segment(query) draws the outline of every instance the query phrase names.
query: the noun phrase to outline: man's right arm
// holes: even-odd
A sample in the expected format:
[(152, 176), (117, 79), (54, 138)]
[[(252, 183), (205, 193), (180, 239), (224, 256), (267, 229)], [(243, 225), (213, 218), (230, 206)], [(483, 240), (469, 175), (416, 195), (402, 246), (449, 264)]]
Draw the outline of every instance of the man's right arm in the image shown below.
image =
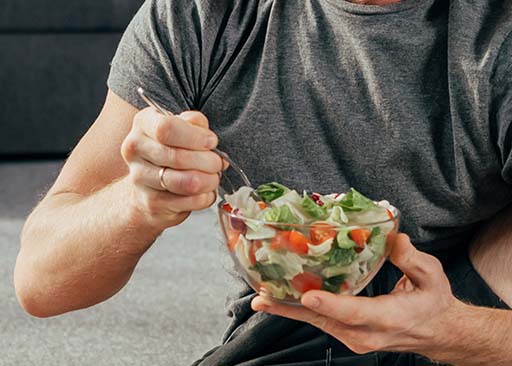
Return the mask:
[[(139, 111), (110, 91), (99, 117), (71, 154), (54, 185), (28, 218), (23, 229), (14, 278), (17, 296), (24, 309), (34, 316), (47, 317), (94, 305), (112, 296), (126, 284), (140, 258), (165, 228), (179, 224), (193, 211), (208, 207), (214, 202), (219, 173), (225, 166), (219, 157), (209, 150), (217, 144), (217, 138), (208, 128), (208, 120), (198, 112), (186, 112), (179, 116), (165, 117), (150, 109)], [(167, 190), (161, 188), (158, 172), (162, 166), (168, 167), (164, 179)]]

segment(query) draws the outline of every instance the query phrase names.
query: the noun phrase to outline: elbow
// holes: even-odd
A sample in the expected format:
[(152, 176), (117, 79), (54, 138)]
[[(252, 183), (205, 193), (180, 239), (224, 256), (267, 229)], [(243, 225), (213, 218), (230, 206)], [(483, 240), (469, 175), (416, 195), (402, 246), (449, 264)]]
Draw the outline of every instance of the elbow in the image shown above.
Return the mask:
[(14, 273), (14, 288), (17, 299), (20, 305), (26, 312), (32, 316), (40, 318), (45, 318), (57, 315), (48, 305), (42, 295), (43, 292), (37, 282), (33, 280), (34, 274), (24, 270), (20, 264), (20, 260), (18, 257)]

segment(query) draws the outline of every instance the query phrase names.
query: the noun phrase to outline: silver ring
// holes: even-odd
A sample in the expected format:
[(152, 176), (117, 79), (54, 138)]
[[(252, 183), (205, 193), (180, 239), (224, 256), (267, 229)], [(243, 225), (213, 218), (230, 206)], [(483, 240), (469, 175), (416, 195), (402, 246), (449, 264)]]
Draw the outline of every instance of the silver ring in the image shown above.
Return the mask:
[(160, 185), (164, 190), (168, 190), (168, 188), (166, 186), (163, 177), (164, 179), (165, 170), (169, 168), (166, 167), (161, 167), (159, 171), (159, 177)]

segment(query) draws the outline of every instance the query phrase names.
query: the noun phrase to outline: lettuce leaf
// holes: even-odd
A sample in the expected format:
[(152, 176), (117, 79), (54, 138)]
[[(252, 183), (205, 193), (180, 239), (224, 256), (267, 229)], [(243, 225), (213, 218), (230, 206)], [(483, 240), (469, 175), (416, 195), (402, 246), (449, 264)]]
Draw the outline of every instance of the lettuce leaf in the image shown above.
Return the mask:
[(382, 256), (384, 254), (386, 246), (386, 235), (383, 234), (381, 228), (379, 227), (374, 227), (371, 234), (368, 245), (378, 256)]
[(356, 260), (357, 254), (353, 248), (347, 249), (336, 247), (331, 251), (328, 262), (328, 266), (346, 266), (350, 264)]
[(282, 196), (289, 191), (289, 188), (279, 183), (275, 182), (270, 182), (272, 183), (267, 183), (259, 186), (256, 190), (257, 194), (267, 203), (269, 203), (277, 198)]
[(294, 214), (289, 206), (285, 204), (281, 206), (271, 208), (266, 210), (263, 215), (263, 219), (268, 222), (275, 222), (293, 224), (297, 224), (301, 222), (298, 217), (294, 215)]
[(331, 208), (330, 213), (326, 221), (331, 224), (336, 225), (344, 224), (348, 223), (348, 218), (345, 214), (342, 207), (340, 206), (335, 206)]
[(324, 279), (323, 282), (322, 289), (333, 293), (338, 293), (340, 292), (340, 288), (346, 277), (346, 275), (342, 274), (343, 275), (339, 275), (326, 279)]
[(341, 228), (338, 233), (336, 239), (337, 239), (338, 247), (344, 249), (348, 249), (352, 248), (356, 246), (356, 244), (349, 236), (349, 232), (353, 229), (351, 228)]
[(276, 280), (281, 280), (285, 273), (284, 269), (278, 264), (264, 264), (257, 262), (249, 269), (259, 272), (263, 281)]
[(359, 211), (372, 209), (378, 206), (374, 202), (363, 195), (359, 192), (352, 187), (349, 192), (339, 201), (332, 204), (341, 206), (344, 210), (349, 211)]
[(300, 204), (301, 206), (307, 214), (316, 219), (322, 219), (326, 217), (327, 216), (327, 212), (326, 208), (323, 207), (318, 205), (313, 199), (306, 195), (305, 195), (301, 201)]

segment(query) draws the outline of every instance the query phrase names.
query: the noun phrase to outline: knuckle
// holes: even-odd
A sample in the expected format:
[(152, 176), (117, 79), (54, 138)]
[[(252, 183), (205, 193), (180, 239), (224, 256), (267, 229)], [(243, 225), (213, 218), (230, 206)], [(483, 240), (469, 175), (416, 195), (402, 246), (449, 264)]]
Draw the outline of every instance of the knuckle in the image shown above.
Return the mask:
[(133, 157), (137, 155), (138, 149), (138, 140), (130, 136), (128, 136), (123, 142), (121, 149), (122, 156), (127, 160), (131, 160)]
[(199, 206), (202, 208), (206, 208), (210, 206), (214, 203), (214, 194), (211, 192), (207, 193), (205, 193), (200, 195), (200, 202)]
[(165, 144), (169, 139), (172, 133), (173, 125), (173, 124), (166, 120), (162, 119), (160, 119), (157, 123), (157, 125), (155, 131), (155, 137), (158, 142)]
[(426, 259), (425, 264), (423, 267), (425, 274), (431, 277), (436, 277), (439, 275), (443, 272), (443, 268), (440, 261), (436, 258), (432, 256), (429, 255)]
[(181, 181), (181, 188), (186, 192), (189, 194), (194, 195), (200, 193), (201, 185), (201, 181), (200, 177), (195, 174), (186, 174)]
[(402, 264), (403, 265), (407, 266), (414, 261), (414, 259), (417, 253), (417, 251), (414, 247), (410, 247), (409, 249), (399, 253), (398, 258), (398, 262)]

